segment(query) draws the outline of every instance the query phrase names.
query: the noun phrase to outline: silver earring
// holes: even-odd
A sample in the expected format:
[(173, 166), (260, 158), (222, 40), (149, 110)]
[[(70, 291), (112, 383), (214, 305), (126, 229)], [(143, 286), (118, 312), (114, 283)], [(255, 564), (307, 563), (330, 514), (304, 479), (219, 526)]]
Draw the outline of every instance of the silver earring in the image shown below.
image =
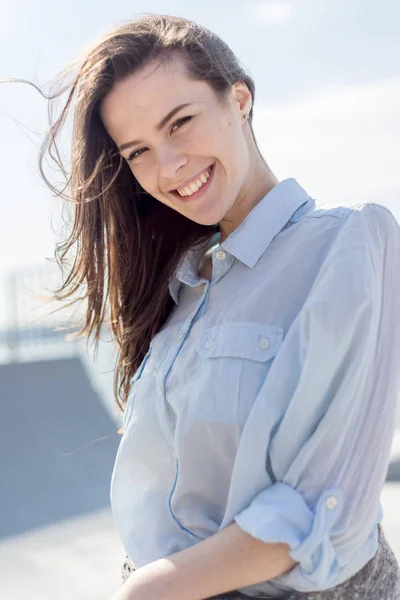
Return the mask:
[(249, 118), (249, 114), (245, 114), (244, 117), (245, 120), (247, 121)]

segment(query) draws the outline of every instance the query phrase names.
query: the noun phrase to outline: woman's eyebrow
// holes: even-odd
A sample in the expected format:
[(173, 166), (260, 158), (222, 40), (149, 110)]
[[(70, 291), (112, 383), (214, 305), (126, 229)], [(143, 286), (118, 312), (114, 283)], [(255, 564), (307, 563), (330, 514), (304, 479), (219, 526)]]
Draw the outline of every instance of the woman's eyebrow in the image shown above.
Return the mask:
[[(184, 108), (185, 108), (191, 105), (191, 103), (184, 103), (179, 105), (170, 111), (156, 126), (157, 131), (159, 131), (164, 128), (164, 127), (174, 115)], [(141, 143), (141, 140), (132, 140), (134, 141), (127, 142), (118, 147), (118, 150), (121, 151), (131, 146), (136, 145)]]
[(170, 111), (160, 122), (155, 128), (159, 131), (167, 124), (170, 119), (172, 119), (175, 114), (184, 108), (191, 105), (191, 103), (186, 103), (179, 105)]

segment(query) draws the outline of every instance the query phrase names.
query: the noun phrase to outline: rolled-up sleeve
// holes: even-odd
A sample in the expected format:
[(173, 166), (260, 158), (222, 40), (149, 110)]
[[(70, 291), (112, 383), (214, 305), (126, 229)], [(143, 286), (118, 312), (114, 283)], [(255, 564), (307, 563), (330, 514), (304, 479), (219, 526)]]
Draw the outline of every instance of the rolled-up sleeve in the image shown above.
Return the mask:
[[(236, 523), (245, 531), (264, 542), (288, 544), (290, 556), (299, 564), (276, 580), (300, 591), (322, 590), (339, 584), (352, 565), (355, 573), (361, 566), (360, 551), (375, 530), (380, 508), (380, 496), (387, 473), (395, 425), (400, 373), (400, 228), (392, 213), (379, 204), (366, 204), (353, 211), (341, 228), (320, 270), (309, 295), (287, 336), (271, 370), (271, 377), (257, 401), (270, 402), (278, 416), (270, 433), (265, 466), (273, 482), (257, 493), (248, 505), (235, 516)], [(292, 360), (285, 363), (284, 354)]]

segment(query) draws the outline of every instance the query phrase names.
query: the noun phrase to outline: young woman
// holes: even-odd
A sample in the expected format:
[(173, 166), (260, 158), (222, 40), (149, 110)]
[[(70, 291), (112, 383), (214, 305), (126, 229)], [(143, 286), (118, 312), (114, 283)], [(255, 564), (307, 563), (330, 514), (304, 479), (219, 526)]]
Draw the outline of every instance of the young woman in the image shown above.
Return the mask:
[(63, 113), (53, 127), (44, 149), (57, 157), (54, 144), (71, 108), (74, 116), (69, 192), (74, 202), (73, 233), (61, 247), (61, 259), (74, 250), (72, 269), (59, 295), (66, 298), (82, 288), (88, 305), (84, 332), (96, 337), (109, 317), (119, 349), (115, 392), (123, 414), (123, 431), (111, 483), (112, 510), (127, 557), (122, 573), (125, 581), (113, 600), (198, 600), (209, 597), (310, 599), (385, 600), (400, 598), (399, 568), (382, 532), (380, 496), (388, 468), (399, 385), (400, 343), (400, 232), (392, 213), (378, 203), (321, 208), (292, 177), (279, 182), (259, 152), (252, 128), (255, 86), (227, 45), (204, 27), (180, 18), (150, 14), (120, 26), (96, 42), (80, 62)]

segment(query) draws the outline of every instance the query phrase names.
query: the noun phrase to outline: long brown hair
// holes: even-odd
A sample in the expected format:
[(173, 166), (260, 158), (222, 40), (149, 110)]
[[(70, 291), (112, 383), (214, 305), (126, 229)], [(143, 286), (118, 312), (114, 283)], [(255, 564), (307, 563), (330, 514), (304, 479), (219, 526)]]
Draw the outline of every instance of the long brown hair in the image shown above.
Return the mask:
[[(67, 98), (59, 117), (51, 126), (40, 151), (40, 170), (47, 183), (56, 195), (72, 200), (74, 217), (70, 236), (56, 246), (55, 257), (65, 276), (63, 283), (55, 292), (55, 297), (61, 300), (70, 299), (69, 305), (76, 302), (76, 293), (80, 291), (80, 300), (86, 300), (84, 324), (78, 334), (93, 337), (97, 348), (103, 324), (110, 323), (119, 352), (114, 381), (114, 392), (117, 403), (123, 411), (129, 392), (131, 379), (147, 351), (152, 338), (167, 319), (174, 305), (168, 289), (169, 283), (184, 253), (194, 245), (207, 243), (213, 232), (219, 231), (218, 224), (208, 226), (197, 224), (152, 197), (140, 186), (106, 130), (100, 117), (100, 105), (115, 83), (130, 75), (153, 59), (170, 60), (177, 51), (183, 56), (190, 76), (197, 80), (205, 80), (222, 99), (236, 81), (245, 81), (254, 100), (254, 83), (226, 43), (206, 28), (185, 19), (162, 15), (143, 15), (115, 28), (97, 41), (73, 66), (77, 71), (70, 82), (52, 96), (52, 100), (67, 92)], [(63, 163), (57, 141), (73, 107), (72, 143), (69, 175)], [(49, 158), (66, 177), (65, 189), (60, 192), (49, 181), (44, 172), (44, 161)], [(72, 252), (72, 263), (67, 261)], [(251, 125), (252, 111), (248, 117)]]

